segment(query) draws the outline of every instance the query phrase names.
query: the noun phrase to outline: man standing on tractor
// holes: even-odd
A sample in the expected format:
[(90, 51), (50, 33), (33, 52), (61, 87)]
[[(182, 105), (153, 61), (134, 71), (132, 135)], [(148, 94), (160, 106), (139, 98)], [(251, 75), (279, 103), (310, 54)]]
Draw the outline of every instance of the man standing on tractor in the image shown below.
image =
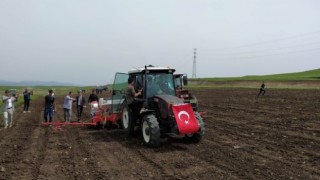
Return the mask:
[(135, 98), (138, 96), (140, 96), (142, 92), (142, 89), (141, 89), (137, 92), (135, 91), (134, 86), (134, 79), (131, 77), (129, 77), (128, 80), (128, 85), (126, 89), (125, 90), (126, 100), (129, 107), (132, 111), (135, 118), (135, 120), (137, 116), (141, 105)]

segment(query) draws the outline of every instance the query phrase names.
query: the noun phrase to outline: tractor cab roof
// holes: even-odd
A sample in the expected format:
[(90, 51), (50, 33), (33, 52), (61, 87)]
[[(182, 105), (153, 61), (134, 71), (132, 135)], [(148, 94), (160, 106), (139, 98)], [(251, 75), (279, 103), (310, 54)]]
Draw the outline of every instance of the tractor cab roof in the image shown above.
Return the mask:
[(185, 75), (183, 74), (174, 74), (174, 78), (179, 78)]
[(139, 74), (144, 73), (147, 68), (147, 71), (152, 72), (162, 72), (171, 73), (175, 72), (175, 69), (173, 69), (169, 67), (164, 67), (156, 66), (148, 65), (150, 66), (135, 68), (133, 69), (128, 72), (130, 74)]

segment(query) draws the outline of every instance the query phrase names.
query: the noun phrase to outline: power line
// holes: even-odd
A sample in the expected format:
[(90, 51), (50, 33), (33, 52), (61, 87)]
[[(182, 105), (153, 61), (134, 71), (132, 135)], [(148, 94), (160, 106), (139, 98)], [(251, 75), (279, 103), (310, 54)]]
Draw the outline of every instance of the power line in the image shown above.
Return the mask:
[[(253, 55), (249, 56), (251, 55), (244, 57), (231, 57), (230, 58), (234, 59), (249, 59), (261, 57), (274, 56), (279, 55), (294, 54), (300, 53), (304, 53), (312, 51), (319, 51), (320, 49), (320, 47), (316, 47), (318, 48), (308, 49), (295, 51), (283, 52), (270, 54), (260, 55)], [(221, 58), (218, 59), (229, 59), (229, 58), (229, 57), (223, 57)]]
[[(270, 51), (277, 51), (285, 49), (294, 48), (296, 47), (301, 48), (306, 48), (308, 44), (309, 45), (318, 45), (320, 44), (320, 40), (319, 42), (311, 42), (302, 44), (298, 44), (287, 46), (278, 47), (274, 48), (265, 48), (256, 50), (246, 51), (237, 51), (239, 52), (231, 51), (219, 51), (205, 52), (207, 53), (217, 55), (226, 55), (247, 54), (252, 54), (261, 52)], [(298, 51), (300, 51), (299, 49)]]
[(241, 46), (227, 47), (220, 48), (206, 49), (201, 50), (203, 51), (217, 50), (230, 49), (236, 49), (249, 47), (254, 46), (266, 44), (271, 44), (277, 42), (285, 41), (286, 40), (295, 39), (312, 35), (316, 34), (320, 34), (320, 30), (318, 31), (316, 31), (307, 33), (299, 34), (291, 36), (289, 36), (272, 40), (268, 41), (263, 41), (254, 43), (239, 45)]

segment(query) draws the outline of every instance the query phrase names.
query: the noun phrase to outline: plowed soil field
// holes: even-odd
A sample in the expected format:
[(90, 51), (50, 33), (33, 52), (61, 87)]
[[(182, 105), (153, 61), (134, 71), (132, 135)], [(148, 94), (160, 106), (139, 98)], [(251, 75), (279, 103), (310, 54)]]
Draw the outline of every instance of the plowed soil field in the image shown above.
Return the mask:
[[(142, 142), (142, 137), (139, 133), (133, 137), (128, 137), (119, 129), (97, 129), (80, 126), (63, 126), (60, 131), (52, 127), (39, 126), (42, 120), (41, 113), (43, 103), (42, 99), (31, 101), (31, 113), (22, 113), (22, 107), (17, 107), (14, 116), (14, 127), (7, 129), (0, 127), (0, 179), (85, 179), (217, 179), (320, 179), (320, 92), (315, 90), (269, 90), (264, 97), (256, 98), (258, 90), (238, 89), (218, 89), (214, 90), (192, 90), (200, 102), (199, 110), (206, 112), (204, 119), (206, 130), (204, 139), (199, 144), (191, 144), (178, 137), (164, 137), (161, 146), (155, 149), (145, 147)], [(63, 97), (57, 97), (58, 112), (54, 115), (56, 121), (62, 120), (62, 105)]]

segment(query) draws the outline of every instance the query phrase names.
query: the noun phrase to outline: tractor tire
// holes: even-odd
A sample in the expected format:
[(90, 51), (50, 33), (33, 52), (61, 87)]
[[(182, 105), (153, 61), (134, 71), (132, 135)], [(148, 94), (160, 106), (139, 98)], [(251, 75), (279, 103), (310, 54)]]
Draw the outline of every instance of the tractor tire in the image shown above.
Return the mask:
[(154, 115), (150, 114), (143, 117), (142, 122), (142, 129), (141, 127), (144, 143), (144, 144), (150, 147), (156, 147), (160, 146), (160, 131), (159, 124), (156, 117)]
[(131, 110), (127, 104), (125, 103), (122, 109), (122, 113), (121, 124), (123, 128), (127, 135), (132, 135), (134, 132), (134, 128), (135, 122), (134, 124), (133, 114)]
[(187, 134), (186, 133), (185, 138), (187, 142), (199, 143), (203, 137), (205, 133), (204, 123), (202, 118), (198, 112), (194, 112), (196, 118), (200, 126), (200, 132), (199, 132), (192, 134)]

